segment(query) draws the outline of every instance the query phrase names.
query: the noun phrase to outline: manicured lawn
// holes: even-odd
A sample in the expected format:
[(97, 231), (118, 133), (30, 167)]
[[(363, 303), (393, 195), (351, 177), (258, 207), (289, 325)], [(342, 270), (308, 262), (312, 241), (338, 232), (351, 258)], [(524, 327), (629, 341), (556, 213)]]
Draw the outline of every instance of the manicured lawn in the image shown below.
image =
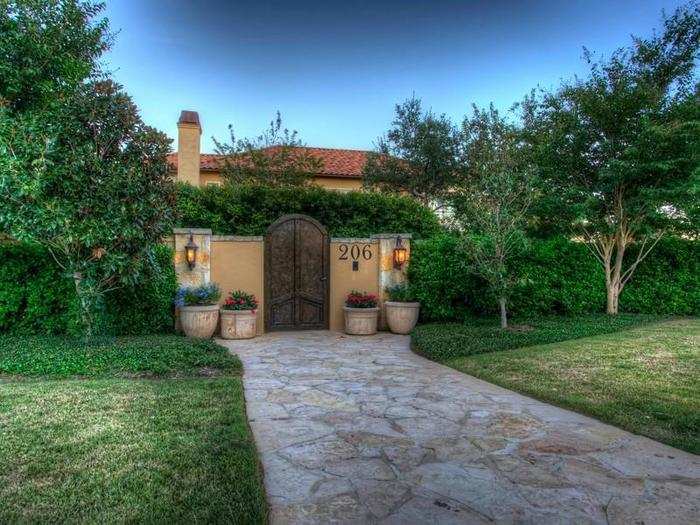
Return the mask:
[[(41, 369), (54, 376), (79, 374), (101, 377), (89, 379), (6, 376), (0, 383), (0, 523), (25, 522), (183, 522), (228, 522), (265, 523), (267, 511), (261, 473), (253, 440), (247, 424), (239, 361), (212, 343), (195, 343), (179, 337), (150, 336), (115, 340), (116, 347), (104, 344), (101, 352), (64, 339), (43, 338), (46, 351), (42, 352), (39, 338), (24, 346), (37, 356), (41, 364), (26, 369), (28, 361), (16, 360), (15, 368), (35, 374)], [(0, 359), (5, 373), (12, 370), (9, 338), (0, 341)], [(114, 366), (106, 365), (106, 356), (116, 357)], [(125, 357), (118, 357), (119, 349), (125, 349)], [(164, 376), (157, 379), (139, 377)]]
[(694, 453), (700, 453), (700, 319), (683, 319), (652, 324), (610, 334), (514, 350), (487, 353), (443, 360), (445, 364), (466, 373), (554, 404), (575, 410), (628, 430)]

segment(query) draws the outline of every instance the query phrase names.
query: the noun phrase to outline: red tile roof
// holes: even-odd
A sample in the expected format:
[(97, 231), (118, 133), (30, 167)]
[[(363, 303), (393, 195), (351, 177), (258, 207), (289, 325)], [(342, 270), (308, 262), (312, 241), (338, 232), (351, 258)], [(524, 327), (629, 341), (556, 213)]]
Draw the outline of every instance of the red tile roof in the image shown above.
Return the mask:
[[(303, 149), (309, 154), (319, 159), (323, 165), (323, 169), (318, 175), (320, 176), (350, 178), (362, 178), (362, 170), (367, 157), (368, 151), (322, 148), (305, 147), (297, 149)], [(204, 172), (214, 172), (219, 171), (223, 156), (214, 154), (200, 154), (200, 170)], [(177, 153), (173, 153), (168, 156), (168, 161), (174, 171), (177, 169)]]

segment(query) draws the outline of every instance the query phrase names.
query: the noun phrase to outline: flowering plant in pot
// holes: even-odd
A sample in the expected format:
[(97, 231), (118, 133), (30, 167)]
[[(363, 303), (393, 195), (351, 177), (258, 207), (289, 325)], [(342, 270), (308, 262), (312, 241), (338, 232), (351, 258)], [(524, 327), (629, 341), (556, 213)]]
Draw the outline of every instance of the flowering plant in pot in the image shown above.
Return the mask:
[(219, 320), (219, 312), (218, 301), (221, 295), (218, 285), (214, 283), (209, 283), (198, 286), (184, 286), (179, 289), (176, 295), (175, 304), (178, 308), (181, 327), (187, 337), (210, 338), (214, 334)]
[(229, 293), (229, 294), (221, 308), (221, 337), (227, 339), (246, 339), (255, 337), (256, 333), (256, 313), (258, 306), (258, 302), (255, 296), (247, 293), (241, 290), (235, 290)]
[(407, 334), (411, 332), (417, 323), (420, 309), (420, 303), (416, 301), (413, 291), (407, 283), (402, 283), (386, 288), (388, 300), (384, 302), (386, 322), (391, 332), (398, 334)]
[(345, 333), (352, 335), (371, 335), (377, 333), (377, 325), (379, 310), (377, 306), (378, 302), (376, 295), (366, 293), (353, 290), (346, 298), (344, 309), (345, 325)]

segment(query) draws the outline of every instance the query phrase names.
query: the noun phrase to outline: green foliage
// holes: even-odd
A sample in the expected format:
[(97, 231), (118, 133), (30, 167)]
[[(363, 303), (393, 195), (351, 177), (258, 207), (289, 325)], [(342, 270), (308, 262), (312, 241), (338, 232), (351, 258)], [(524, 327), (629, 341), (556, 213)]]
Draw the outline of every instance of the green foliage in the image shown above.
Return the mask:
[(182, 286), (177, 292), (174, 303), (178, 306), (196, 306), (213, 305), (217, 303), (221, 296), (221, 291), (216, 283), (211, 282), (197, 286)]
[[(532, 241), (530, 250), (511, 262), (518, 267), (520, 279), (511, 296), (510, 309), (517, 314), (557, 314), (568, 315), (604, 312), (606, 303), (605, 282), (597, 264), (583, 244), (559, 237), (554, 239)], [(461, 319), (468, 315), (491, 314), (496, 310), (484, 293), (486, 283), (470, 272), (469, 255), (457, 236), (443, 235), (430, 239), (413, 242), (409, 278), (417, 298), (422, 304), (421, 316), (425, 321)], [(669, 238), (661, 241), (656, 248), (638, 268), (637, 278), (629, 283), (621, 297), (621, 307), (624, 312), (653, 314), (700, 315), (700, 242)]]
[(231, 125), (229, 125), (230, 142), (220, 142), (215, 139), (216, 153), (223, 156), (221, 164), (221, 174), (230, 184), (260, 184), (276, 187), (296, 187), (305, 185), (313, 179), (314, 175), (322, 171), (322, 162), (305, 149), (303, 144), (298, 138), (298, 132), (283, 128), (281, 116), (277, 111), (276, 119), (271, 122), (267, 130), (254, 139), (247, 138), (237, 139)]
[(445, 361), (459, 357), (490, 352), (494, 352), (615, 332), (624, 329), (659, 320), (659, 316), (624, 314), (613, 316), (599, 314), (571, 317), (540, 317), (515, 320), (519, 324), (503, 331), (495, 321), (488, 319), (468, 319), (463, 323), (429, 324), (419, 326), (412, 332), (412, 348), (418, 353), (434, 360)]
[[(78, 307), (73, 280), (60, 269), (47, 251), (40, 246), (8, 242), (0, 244), (0, 333), (31, 334), (57, 334), (74, 333), (78, 331)], [(172, 250), (165, 246), (158, 246), (155, 251), (154, 270), (147, 272), (139, 285), (126, 285), (106, 294), (103, 322), (108, 332), (120, 334), (141, 334), (171, 331), (174, 323), (172, 299), (177, 289), (176, 275), (172, 261)]]
[(108, 28), (106, 19), (97, 19), (105, 5), (81, 0), (4, 0), (0, 5), (0, 107), (6, 104), (13, 110), (23, 111), (54, 104), (74, 90), (83, 80), (94, 74), (97, 59), (109, 46)]
[(364, 185), (369, 188), (376, 188), (386, 192), (407, 193), (426, 205), (431, 205), (442, 200), (454, 186), (459, 174), (459, 132), (447, 116), (443, 115), (437, 116), (423, 110), (419, 99), (413, 98), (395, 106), (395, 116), (392, 126), (385, 136), (380, 139), (376, 153), (369, 154), (364, 170)]
[(173, 254), (172, 249), (164, 245), (158, 245), (154, 251), (153, 270), (147, 271), (141, 282), (135, 285), (127, 285), (106, 294), (106, 303), (107, 325), (111, 333), (122, 335), (142, 335), (152, 333), (167, 333), (172, 331), (174, 327), (174, 308), (172, 299), (178, 288), (177, 277), (173, 263)]
[(76, 321), (77, 307), (75, 300), (75, 292), (72, 282), (68, 280), (47, 252), (39, 246), (17, 243), (2, 243), (0, 247), (0, 332), (60, 334), (71, 330)]
[(306, 214), (314, 218), (326, 227), (331, 235), (337, 237), (366, 237), (378, 233), (410, 233), (419, 239), (439, 233), (442, 229), (435, 214), (409, 197), (389, 195), (371, 192), (356, 192), (342, 193), (315, 187), (283, 188), (272, 188), (260, 185), (250, 185), (196, 188), (185, 184), (178, 186), (177, 206), (180, 226), (211, 228), (214, 234), (247, 235), (263, 235), (270, 224), (283, 215), (294, 213)]
[(394, 302), (412, 302), (416, 301), (416, 297), (413, 288), (407, 283), (401, 283), (393, 286), (387, 287), (386, 290), (388, 296), (388, 300)]
[(68, 377), (72, 376), (95, 377), (121, 377), (136, 374), (147, 376), (196, 375), (202, 367), (230, 371), (240, 371), (240, 362), (229, 354), (224, 348), (208, 340), (190, 339), (174, 335), (159, 335), (107, 338), (93, 344), (85, 344), (82, 339), (67, 337), (24, 336), (2, 335), (0, 339), (0, 373), (14, 375)]

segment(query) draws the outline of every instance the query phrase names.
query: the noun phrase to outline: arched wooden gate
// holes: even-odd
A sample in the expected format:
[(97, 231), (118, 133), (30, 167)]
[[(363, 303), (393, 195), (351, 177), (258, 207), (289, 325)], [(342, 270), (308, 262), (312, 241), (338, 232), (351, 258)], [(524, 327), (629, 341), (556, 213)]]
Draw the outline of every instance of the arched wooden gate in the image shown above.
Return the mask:
[(326, 230), (319, 222), (308, 216), (294, 214), (281, 217), (268, 228), (265, 238), (265, 331), (284, 330), (327, 329), (329, 317), (329, 238)]

